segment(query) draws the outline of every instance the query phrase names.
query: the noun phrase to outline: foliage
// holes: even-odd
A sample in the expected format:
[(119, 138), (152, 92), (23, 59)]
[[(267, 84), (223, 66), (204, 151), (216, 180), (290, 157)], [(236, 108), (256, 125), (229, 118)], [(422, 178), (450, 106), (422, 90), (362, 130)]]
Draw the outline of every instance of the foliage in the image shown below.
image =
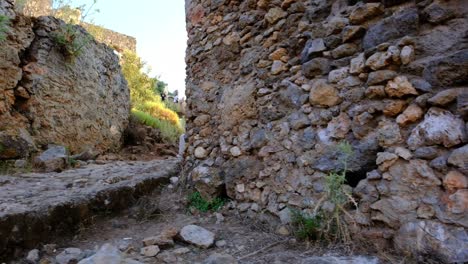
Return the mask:
[(8, 26), (10, 22), (10, 20), (7, 16), (3, 15), (0, 15), (0, 43), (1, 43), (6, 40), (6, 38), (8, 30)]
[(168, 108), (166, 104), (161, 99), (158, 93), (156, 95), (154, 88), (159, 81), (155, 78), (149, 77), (149, 70), (145, 67), (145, 63), (138, 57), (136, 53), (129, 51), (125, 51), (121, 59), (122, 70), (123, 74), (127, 81), (130, 91), (132, 104), (133, 104), (132, 114), (143, 124), (159, 129), (164, 140), (171, 142), (177, 142), (179, 136), (184, 132), (179, 117), (176, 112)]
[(165, 92), (166, 90), (167, 92), (167, 83), (166, 83), (162, 81), (157, 81), (155, 85), (154, 90), (155, 93), (160, 95), (161, 94)]
[(190, 208), (194, 208), (200, 211), (200, 212), (217, 211), (222, 208), (225, 204), (226, 200), (219, 197), (214, 198), (210, 201), (205, 200), (198, 191), (193, 193), (188, 196), (189, 203), (188, 207)]
[(180, 104), (172, 102), (173, 101), (167, 100), (165, 101), (164, 102), (165, 106), (171, 110), (177, 113), (181, 113), (181, 108)]
[[(357, 208), (358, 206), (356, 202), (348, 191), (345, 184), (349, 158), (353, 155), (352, 146), (347, 142), (342, 142), (337, 146), (341, 153), (343, 170), (336, 172), (332, 172), (325, 176), (325, 193), (316, 205), (315, 210), (310, 215), (297, 210), (291, 209), (292, 217), (292, 226), (294, 227), (296, 236), (301, 239), (316, 240), (323, 240), (327, 242), (340, 242), (347, 243), (351, 241), (348, 225), (345, 219), (345, 216), (354, 222), (354, 218), (345, 210), (347, 205), (352, 204)], [(329, 202), (332, 206), (330, 208), (319, 210), (325, 201)]]
[(131, 94), (132, 104), (137, 105), (142, 104), (149, 101), (153, 102), (156, 101), (160, 101), (159, 96), (154, 93), (153, 88), (156, 82), (155, 78), (149, 78), (149, 71), (146, 69), (145, 71), (145, 63), (140, 59), (136, 53), (126, 50), (128, 51), (124, 51), (121, 59), (122, 71), (127, 81)]
[(58, 28), (54, 35), (54, 39), (57, 44), (60, 48), (63, 54), (72, 61), (81, 54), (83, 49), (91, 40), (90, 35), (85, 33), (80, 32), (78, 28), (71, 24), (66, 24)]
[(180, 127), (180, 121), (178, 116), (177, 113), (165, 107), (167, 106), (160, 101), (155, 100), (157, 101), (148, 101), (143, 103), (139, 105), (137, 105), (137, 109), (148, 113), (154, 117), (156, 117), (161, 120), (167, 121), (178, 127)]
[(319, 215), (311, 215), (307, 214), (295, 209), (290, 209), (292, 216), (292, 225), (294, 228), (294, 233), (296, 237), (302, 240), (319, 240), (321, 237), (321, 226), (322, 220)]
[(164, 140), (170, 142), (177, 142), (178, 138), (183, 132), (182, 127), (175, 125), (168, 121), (158, 119), (158, 118), (154, 117), (148, 113), (138, 110), (134, 108), (132, 111), (132, 115), (141, 123), (152, 127), (160, 130), (161, 135)]
[(323, 234), (326, 239), (336, 242), (349, 242), (351, 239), (349, 229), (345, 220), (345, 216), (349, 217), (353, 222), (354, 218), (347, 212), (345, 208), (348, 204), (352, 204), (357, 208), (358, 206), (355, 200), (347, 190), (345, 186), (348, 161), (353, 154), (352, 146), (347, 142), (341, 142), (338, 147), (343, 157), (341, 161), (343, 165), (343, 170), (339, 172), (330, 172), (325, 178), (325, 194), (316, 206), (314, 215), (316, 215), (318, 209), (324, 201), (329, 201), (333, 206), (332, 210), (322, 211), (323, 217), (323, 224), (321, 228)]

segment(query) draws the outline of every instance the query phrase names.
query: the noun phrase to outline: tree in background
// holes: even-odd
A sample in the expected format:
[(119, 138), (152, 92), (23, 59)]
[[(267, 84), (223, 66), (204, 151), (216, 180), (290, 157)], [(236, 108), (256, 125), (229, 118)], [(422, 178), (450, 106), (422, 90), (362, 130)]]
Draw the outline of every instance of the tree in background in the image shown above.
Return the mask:
[(177, 113), (169, 108), (165, 103), (161, 101), (160, 93), (157, 89), (159, 83), (164, 84), (164, 89), (167, 85), (156, 78), (149, 77), (149, 70), (141, 59), (136, 53), (129, 51), (124, 51), (121, 59), (122, 71), (127, 81), (130, 90), (132, 105), (132, 115), (140, 122), (146, 125), (151, 126), (160, 130), (163, 138), (168, 141), (172, 142), (176, 142), (181, 134), (184, 132), (183, 125)]

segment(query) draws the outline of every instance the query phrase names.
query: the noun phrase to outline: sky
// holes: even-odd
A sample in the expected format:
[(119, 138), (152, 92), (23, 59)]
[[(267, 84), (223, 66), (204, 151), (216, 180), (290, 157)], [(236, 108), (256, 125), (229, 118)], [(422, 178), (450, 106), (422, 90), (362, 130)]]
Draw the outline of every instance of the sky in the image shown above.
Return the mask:
[[(184, 94), (185, 90), (185, 52), (187, 40), (187, 36), (185, 28), (185, 0), (136, 0), (132, 1), (124, 0), (97, 0), (96, 8), (100, 10), (100, 12), (91, 16), (94, 24), (137, 38), (137, 53), (147, 64), (151, 69), (151, 77), (160, 76), (158, 79), (167, 83), (169, 91), (179, 90), (179, 94)], [(88, 4), (92, 3), (92, 0), (79, 0), (74, 2)]]

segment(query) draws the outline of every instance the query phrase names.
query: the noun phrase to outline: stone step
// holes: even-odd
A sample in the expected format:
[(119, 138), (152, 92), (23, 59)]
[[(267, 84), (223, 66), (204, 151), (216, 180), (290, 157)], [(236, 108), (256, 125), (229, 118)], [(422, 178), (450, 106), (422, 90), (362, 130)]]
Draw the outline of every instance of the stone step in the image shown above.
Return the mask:
[(130, 206), (140, 197), (153, 191), (159, 186), (169, 182), (170, 177), (176, 176), (179, 172), (179, 163), (177, 158), (157, 161), (141, 162), (116, 162), (103, 165), (94, 164), (78, 169), (71, 170), (60, 173), (36, 173), (7, 176), (0, 176), (0, 263), (6, 261), (25, 249), (32, 249), (55, 238), (74, 234), (82, 224), (86, 224), (96, 215), (103, 213), (117, 212)]

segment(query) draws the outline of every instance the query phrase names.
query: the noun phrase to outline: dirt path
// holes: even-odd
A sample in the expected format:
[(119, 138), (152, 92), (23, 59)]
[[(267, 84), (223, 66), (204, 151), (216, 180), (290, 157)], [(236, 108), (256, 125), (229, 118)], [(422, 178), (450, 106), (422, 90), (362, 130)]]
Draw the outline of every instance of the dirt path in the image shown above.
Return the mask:
[[(208, 258), (216, 253), (230, 255), (240, 263), (356, 263), (380, 263), (376, 257), (347, 256), (342, 250), (327, 250), (297, 241), (293, 237), (277, 235), (265, 226), (247, 218), (243, 218), (229, 210), (227, 206), (217, 213), (191, 214), (186, 207), (185, 194), (166, 187), (156, 194), (142, 199), (133, 207), (116, 216), (103, 217), (96, 219), (92, 226), (81, 229), (78, 235), (71, 239), (65, 239), (57, 242), (56, 251), (43, 258), (51, 261), (41, 263), (54, 263), (54, 258), (68, 248), (80, 248), (86, 256), (90, 256), (103, 245), (109, 243), (120, 250), (125, 258), (143, 263), (232, 263), (222, 259), (215, 262), (205, 262)], [(215, 233), (215, 244), (207, 249), (202, 249), (176, 239), (175, 245), (161, 250), (156, 257), (145, 257), (139, 252), (143, 246), (142, 240), (148, 237), (157, 235), (170, 227), (174, 227), (178, 230), (189, 224), (197, 225)]]

